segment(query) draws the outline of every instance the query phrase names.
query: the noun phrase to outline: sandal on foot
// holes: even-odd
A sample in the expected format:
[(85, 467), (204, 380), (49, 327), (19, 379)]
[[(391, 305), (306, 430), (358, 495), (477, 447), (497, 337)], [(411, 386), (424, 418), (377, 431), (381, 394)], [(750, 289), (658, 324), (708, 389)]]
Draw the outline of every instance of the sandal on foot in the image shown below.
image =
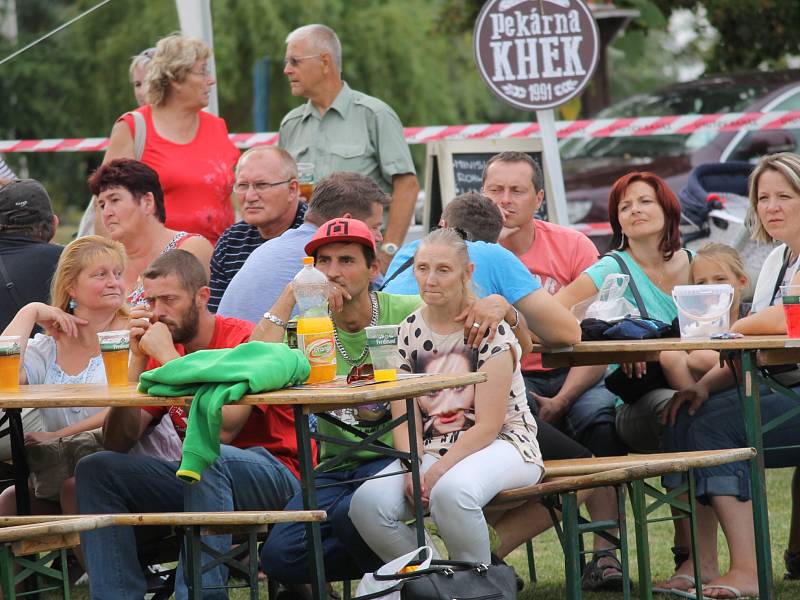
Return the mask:
[(674, 574), (663, 583), (670, 584), (677, 581), (686, 581), (690, 585), (685, 589), (674, 587), (653, 587), (652, 589), (653, 593), (670, 594), (676, 591), (686, 591), (695, 587), (696, 585), (695, 579), (693, 576), (686, 574)]
[(800, 552), (797, 553), (786, 550), (784, 554), (784, 563), (786, 568), (786, 572), (784, 575), (784, 580), (800, 580)]
[(746, 596), (737, 588), (733, 586), (720, 584), (703, 585), (703, 595), (705, 596), (707, 591), (714, 590), (723, 590), (733, 594), (730, 596), (726, 596), (713, 598), (712, 600), (749, 600), (751, 596)]
[[(622, 591), (623, 582), (622, 567), (614, 552), (606, 550), (595, 552), (591, 561), (587, 564), (582, 576), (581, 583), (582, 590), (587, 591)], [(606, 564), (604, 566), (599, 564), (600, 561), (605, 559)]]

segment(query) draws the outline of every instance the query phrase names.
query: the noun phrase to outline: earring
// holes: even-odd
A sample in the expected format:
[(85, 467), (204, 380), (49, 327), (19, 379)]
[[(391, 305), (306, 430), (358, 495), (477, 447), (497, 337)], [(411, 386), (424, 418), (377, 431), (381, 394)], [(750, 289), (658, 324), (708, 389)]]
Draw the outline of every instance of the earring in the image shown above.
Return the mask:
[(621, 240), (619, 246), (616, 248), (619, 250), (624, 250), (626, 245), (625, 235), (623, 231), (621, 234)]
[(77, 306), (77, 304), (76, 299), (71, 297), (69, 301), (68, 302), (68, 308), (70, 311), (74, 311)]

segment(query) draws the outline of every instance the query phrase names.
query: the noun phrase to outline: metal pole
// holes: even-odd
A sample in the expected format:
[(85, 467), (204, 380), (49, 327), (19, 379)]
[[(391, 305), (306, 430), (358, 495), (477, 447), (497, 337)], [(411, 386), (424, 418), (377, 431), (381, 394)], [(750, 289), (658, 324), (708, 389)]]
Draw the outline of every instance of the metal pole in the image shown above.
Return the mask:
[(551, 109), (535, 111), (540, 130), (543, 147), (543, 169), (549, 178), (553, 197), (546, 197), (548, 215), (548, 221), (563, 225), (570, 225), (569, 220), (564, 183), (557, 138), (554, 111)]

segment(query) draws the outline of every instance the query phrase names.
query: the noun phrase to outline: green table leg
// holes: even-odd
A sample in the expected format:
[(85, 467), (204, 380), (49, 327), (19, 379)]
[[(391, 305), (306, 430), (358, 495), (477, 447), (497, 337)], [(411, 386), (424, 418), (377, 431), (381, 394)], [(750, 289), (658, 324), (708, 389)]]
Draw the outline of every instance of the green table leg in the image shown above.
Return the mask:
[(652, 600), (652, 577), (650, 568), (646, 497), (644, 490), (644, 481), (636, 480), (630, 483), (631, 493), (631, 504), (634, 520), (637, 549), (637, 557), (639, 585), (639, 600)]
[[(315, 510), (317, 506), (315, 483), (308, 416), (304, 413), (301, 405), (294, 405), (295, 427), (298, 445), (303, 503), (304, 510)], [(312, 592), (314, 600), (324, 600), (327, 596), (320, 523), (317, 521), (307, 523), (307, 536), (310, 541), (311, 573)]]
[(417, 441), (415, 411), (416, 406), (414, 398), (407, 398), (406, 403), (407, 426), (409, 441), (409, 448), (413, 493), (414, 498), (415, 518), (418, 548), (426, 545), (424, 523), (424, 513), (421, 498), (421, 489), (420, 460), (417, 448)]
[(629, 552), (627, 536), (627, 523), (625, 501), (625, 488), (623, 484), (615, 486), (617, 502), (619, 529), (620, 553), (620, 560), (622, 568), (623, 582), (623, 600), (630, 600), (631, 594), (629, 558)]
[(695, 575), (696, 587), (695, 600), (703, 600), (702, 585), (702, 574), (700, 564), (700, 558), (697, 540), (697, 531), (695, 485), (694, 469), (689, 469), (687, 473), (689, 514), (690, 539), (693, 561), (693, 568)]
[(578, 505), (576, 492), (567, 492), (562, 495), (562, 521), (563, 525), (566, 589), (566, 600), (581, 600), (581, 579), (578, 522)]
[(759, 596), (761, 600), (773, 600), (774, 597), (768, 515), (764, 469), (764, 460), (757, 366), (755, 351), (742, 351), (742, 374), (744, 379), (742, 393), (744, 420), (747, 443), (757, 451), (756, 456), (750, 460), (751, 493), (755, 534), (756, 553), (758, 568)]

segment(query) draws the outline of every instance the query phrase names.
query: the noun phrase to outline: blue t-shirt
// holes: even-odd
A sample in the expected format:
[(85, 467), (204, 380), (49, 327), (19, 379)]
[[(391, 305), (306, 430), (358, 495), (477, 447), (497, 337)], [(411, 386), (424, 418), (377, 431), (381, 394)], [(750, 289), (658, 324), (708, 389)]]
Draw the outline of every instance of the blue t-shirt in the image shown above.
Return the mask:
[[(481, 241), (475, 242), (467, 241), (470, 260), (475, 266), (473, 281), (476, 293), (481, 297), (493, 294), (501, 294), (509, 303), (513, 304), (541, 287), (539, 282), (513, 253), (499, 245)], [(383, 291), (394, 294), (418, 294), (419, 290), (411, 265), (386, 285)], [(386, 277), (387, 281), (414, 253), (422, 240), (416, 240), (400, 248), (388, 268)]]
[[(626, 264), (636, 285), (646, 309), (650, 317), (670, 324), (677, 316), (677, 309), (671, 295), (666, 293), (655, 285), (627, 252), (623, 251), (616, 251)], [(617, 274), (621, 272), (619, 265), (615, 259), (609, 256), (605, 256), (584, 271), (592, 280), (599, 291), (607, 275), (612, 274)], [(634, 306), (638, 306), (629, 285), (623, 296)]]
[(305, 245), (310, 241), (317, 229), (316, 225), (306, 223), (295, 229), (289, 229), (279, 236), (265, 242), (254, 250), (230, 282), (222, 297), (217, 312), (220, 316), (237, 318), (258, 323), (263, 315), (275, 302), (286, 286), (302, 268), (305, 255)]

